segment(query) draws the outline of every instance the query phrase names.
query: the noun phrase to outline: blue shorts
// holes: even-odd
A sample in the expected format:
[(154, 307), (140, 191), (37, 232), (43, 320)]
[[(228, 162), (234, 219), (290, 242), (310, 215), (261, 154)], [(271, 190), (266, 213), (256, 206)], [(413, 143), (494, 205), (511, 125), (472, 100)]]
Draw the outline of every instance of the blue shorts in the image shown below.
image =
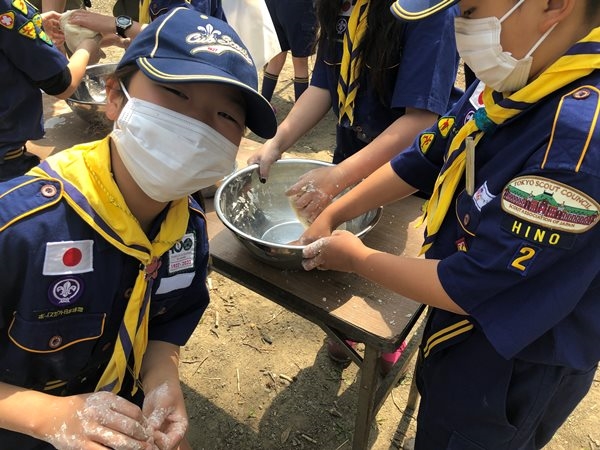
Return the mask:
[[(497, 353), (482, 333), (476, 327), (470, 331), (433, 347), (427, 355), (427, 346), (420, 349), (416, 374), (421, 400), (418, 417), (415, 450), (533, 450), (543, 448), (587, 393), (592, 383), (596, 370), (596, 366), (583, 371), (565, 367), (544, 365), (517, 359), (506, 360)], [(426, 331), (423, 343), (440, 328)]]
[(274, 25), (282, 51), (286, 51), (291, 50), (292, 56), (297, 57), (307, 57), (313, 54), (313, 52), (316, 36), (317, 22), (313, 0), (265, 0)]

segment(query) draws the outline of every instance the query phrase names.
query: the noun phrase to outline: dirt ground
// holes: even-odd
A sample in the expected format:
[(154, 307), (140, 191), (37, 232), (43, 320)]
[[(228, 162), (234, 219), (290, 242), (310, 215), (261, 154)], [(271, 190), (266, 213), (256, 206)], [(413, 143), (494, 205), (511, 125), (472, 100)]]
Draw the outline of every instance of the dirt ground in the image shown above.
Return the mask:
[[(190, 420), (189, 438), (194, 450), (242, 449), (299, 449), (344, 450), (351, 448), (357, 397), (357, 368), (353, 365), (343, 370), (329, 362), (324, 345), (325, 333), (317, 326), (216, 273), (211, 273), (210, 280), (211, 302), (201, 322), (181, 354), (181, 370)], [(64, 102), (46, 98), (46, 137), (35, 143), (34, 150), (43, 155), (77, 143), (97, 139), (108, 130), (87, 124), (74, 114)], [(600, 449), (600, 371), (590, 393), (559, 431), (547, 450)], [(377, 416), (371, 432), (371, 450), (408, 448), (415, 429), (414, 417), (409, 423), (400, 423), (413, 371), (392, 391)], [(329, 160), (335, 137), (332, 117), (328, 116), (322, 123), (302, 138), (287, 155)], [(292, 106), (293, 94), (291, 63), (284, 68), (273, 101), (280, 122)], [(250, 133), (243, 143), (247, 154), (248, 147), (257, 148), (262, 141)], [(95, 10), (107, 10), (100, 1), (94, 1)], [(110, 51), (106, 61), (115, 59), (118, 52)]]

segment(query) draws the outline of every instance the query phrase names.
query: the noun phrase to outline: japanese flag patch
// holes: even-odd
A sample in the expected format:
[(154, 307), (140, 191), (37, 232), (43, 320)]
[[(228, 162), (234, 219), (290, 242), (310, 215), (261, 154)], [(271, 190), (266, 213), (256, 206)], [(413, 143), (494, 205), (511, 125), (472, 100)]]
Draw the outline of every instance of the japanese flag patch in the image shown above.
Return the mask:
[(46, 250), (43, 267), (43, 275), (64, 275), (84, 273), (93, 271), (93, 240), (82, 240), (80, 241), (72, 241), (50, 242), (46, 243)]

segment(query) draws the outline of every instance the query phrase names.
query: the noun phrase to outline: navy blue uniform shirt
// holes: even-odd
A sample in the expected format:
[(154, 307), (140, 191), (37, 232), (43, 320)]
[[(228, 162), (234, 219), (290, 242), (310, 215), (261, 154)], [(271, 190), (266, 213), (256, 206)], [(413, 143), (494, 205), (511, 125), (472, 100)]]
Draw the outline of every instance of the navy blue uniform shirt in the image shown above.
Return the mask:
[[(597, 225), (600, 199), (600, 128), (597, 119), (600, 102), (600, 74), (596, 71), (550, 95), (516, 117), (500, 125), (477, 144), (475, 160), (475, 193), (470, 197), (460, 186), (427, 257), (441, 259), (438, 272), (442, 285), (450, 297), (470, 315), (470, 319), (485, 335), (497, 352), (505, 358), (585, 370), (595, 365), (600, 358), (600, 303), (598, 299), (600, 292), (600, 229)], [(436, 125), (419, 136), (411, 149), (397, 156), (391, 166), (401, 178), (418, 189), (430, 192), (440, 169), (445, 151), (455, 133), (481, 105), (480, 99), (481, 85), (472, 87), (454, 109), (442, 117)], [(465, 319), (447, 312), (435, 311), (440, 324)]]
[(218, 18), (222, 20), (226, 20), (222, 5), (221, 0), (192, 0), (188, 2), (184, 0), (153, 0), (149, 7), (151, 20), (153, 20), (160, 15), (177, 7), (186, 7), (197, 11), (202, 14), (204, 14)]
[[(370, 71), (368, 67), (363, 67), (360, 74), (360, 85), (355, 102), (353, 127), (346, 123), (337, 126), (337, 139), (333, 162), (338, 163), (359, 151), (405, 113), (407, 107), (430, 111), (440, 115), (447, 111), (457, 95), (454, 86), (458, 65), (453, 22), (457, 9), (452, 8), (444, 12), (422, 21), (406, 23), (402, 35), (394, 38), (402, 40), (401, 52), (396, 56), (397, 63), (386, 69), (386, 91), (391, 93), (385, 104), (369, 81)], [(324, 54), (319, 51), (311, 81), (312, 85), (329, 90), (335, 115), (339, 117), (337, 89), (341, 63), (343, 38), (352, 9), (350, 8), (341, 15), (338, 22), (338, 38), (335, 54)]]
[[(103, 237), (115, 235), (110, 220), (97, 214), (84, 195), (46, 161), (39, 166), (51, 177), (23, 176), (0, 184), (0, 258), (7, 263), (0, 274), (0, 381), (27, 388), (62, 396), (93, 391), (111, 356), (122, 319), (140, 267), (140, 261), (121, 250)], [(150, 340), (157, 340), (183, 346), (194, 330), (209, 302), (206, 280), (208, 268), (208, 240), (204, 215), (199, 206), (190, 199), (187, 229), (179, 241), (161, 257), (157, 276), (152, 285), (148, 335)], [(0, 429), (0, 443), (7, 448), (31, 449), (36, 441), (26, 436)], [(89, 145), (89, 153), (108, 154), (106, 139)], [(79, 159), (83, 154), (75, 148), (60, 152), (57, 156)], [(70, 204), (67, 196), (95, 222), (91, 226)], [(156, 219), (149, 237), (156, 235), (166, 214), (166, 210)], [(133, 401), (129, 393), (133, 382), (129, 379), (118, 394)]]
[(37, 83), (56, 76), (66, 69), (68, 62), (65, 56), (56, 48), (43, 30), (41, 17), (36, 9), (24, 0), (0, 0), (0, 79), (2, 83), (0, 110), (0, 160), (7, 151), (19, 148), (28, 140), (40, 139), (44, 136), (42, 95)]

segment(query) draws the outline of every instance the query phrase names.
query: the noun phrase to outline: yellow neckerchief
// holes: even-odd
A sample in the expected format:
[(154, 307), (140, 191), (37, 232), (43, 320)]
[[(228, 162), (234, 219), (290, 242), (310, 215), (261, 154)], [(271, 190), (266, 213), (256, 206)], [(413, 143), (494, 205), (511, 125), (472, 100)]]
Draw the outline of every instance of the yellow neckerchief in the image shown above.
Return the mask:
[[(152, 20), (150, 13), (150, 8), (151, 0), (139, 0), (138, 17), (138, 22), (141, 24), (149, 24)], [(185, 0), (186, 3), (191, 4), (191, 0)]]
[(365, 34), (367, 27), (367, 19), (369, 8), (369, 0), (357, 0), (351, 13), (343, 40), (342, 58), (337, 88), (339, 112), (338, 119), (338, 123), (342, 123), (343, 117), (347, 116), (351, 126), (353, 123), (354, 117), (353, 113), (355, 99), (357, 94), (361, 63), (357, 50), (360, 43)]
[[(95, 390), (109, 390), (116, 393), (120, 390), (127, 368), (127, 363), (132, 350), (134, 358), (133, 374), (138, 381), (142, 361), (148, 342), (149, 301), (151, 284), (157, 273), (160, 257), (182, 238), (186, 230), (189, 218), (188, 199), (186, 198), (171, 202), (165, 218), (155, 239), (150, 241), (127, 206), (123, 197), (111, 174), (109, 136), (100, 141), (84, 144), (58, 153), (50, 157), (45, 162), (85, 197), (92, 209), (87, 211), (65, 191), (64, 198), (76, 213), (105, 239), (124, 253), (133, 257), (140, 261), (140, 269), (127, 305), (113, 354)], [(35, 167), (29, 174), (45, 177), (50, 176), (41, 167)], [(107, 224), (103, 227), (98, 226), (98, 217)], [(133, 394), (137, 390), (134, 383)]]
[(150, 0), (139, 0), (139, 15), (138, 22), (141, 24), (146, 24), (150, 23), (150, 14), (149, 10), (150, 4)]
[(465, 142), (467, 137), (472, 136), (476, 145), (487, 131), (491, 131), (497, 126), (514, 117), (548, 95), (576, 80), (581, 78), (600, 68), (600, 54), (596, 53), (600, 37), (600, 28), (595, 28), (591, 33), (577, 43), (566, 53), (545, 70), (542, 74), (523, 88), (507, 97), (496, 102), (495, 98), (499, 98), (499, 94), (487, 87), (484, 89), (483, 98), (484, 107), (478, 110), (473, 118), (464, 125), (453, 139), (445, 156), (445, 162), (435, 183), (432, 196), (426, 205), (426, 210), (423, 216), (427, 221), (424, 243), (420, 254), (425, 253), (431, 246), (449, 208), (465, 168)]

